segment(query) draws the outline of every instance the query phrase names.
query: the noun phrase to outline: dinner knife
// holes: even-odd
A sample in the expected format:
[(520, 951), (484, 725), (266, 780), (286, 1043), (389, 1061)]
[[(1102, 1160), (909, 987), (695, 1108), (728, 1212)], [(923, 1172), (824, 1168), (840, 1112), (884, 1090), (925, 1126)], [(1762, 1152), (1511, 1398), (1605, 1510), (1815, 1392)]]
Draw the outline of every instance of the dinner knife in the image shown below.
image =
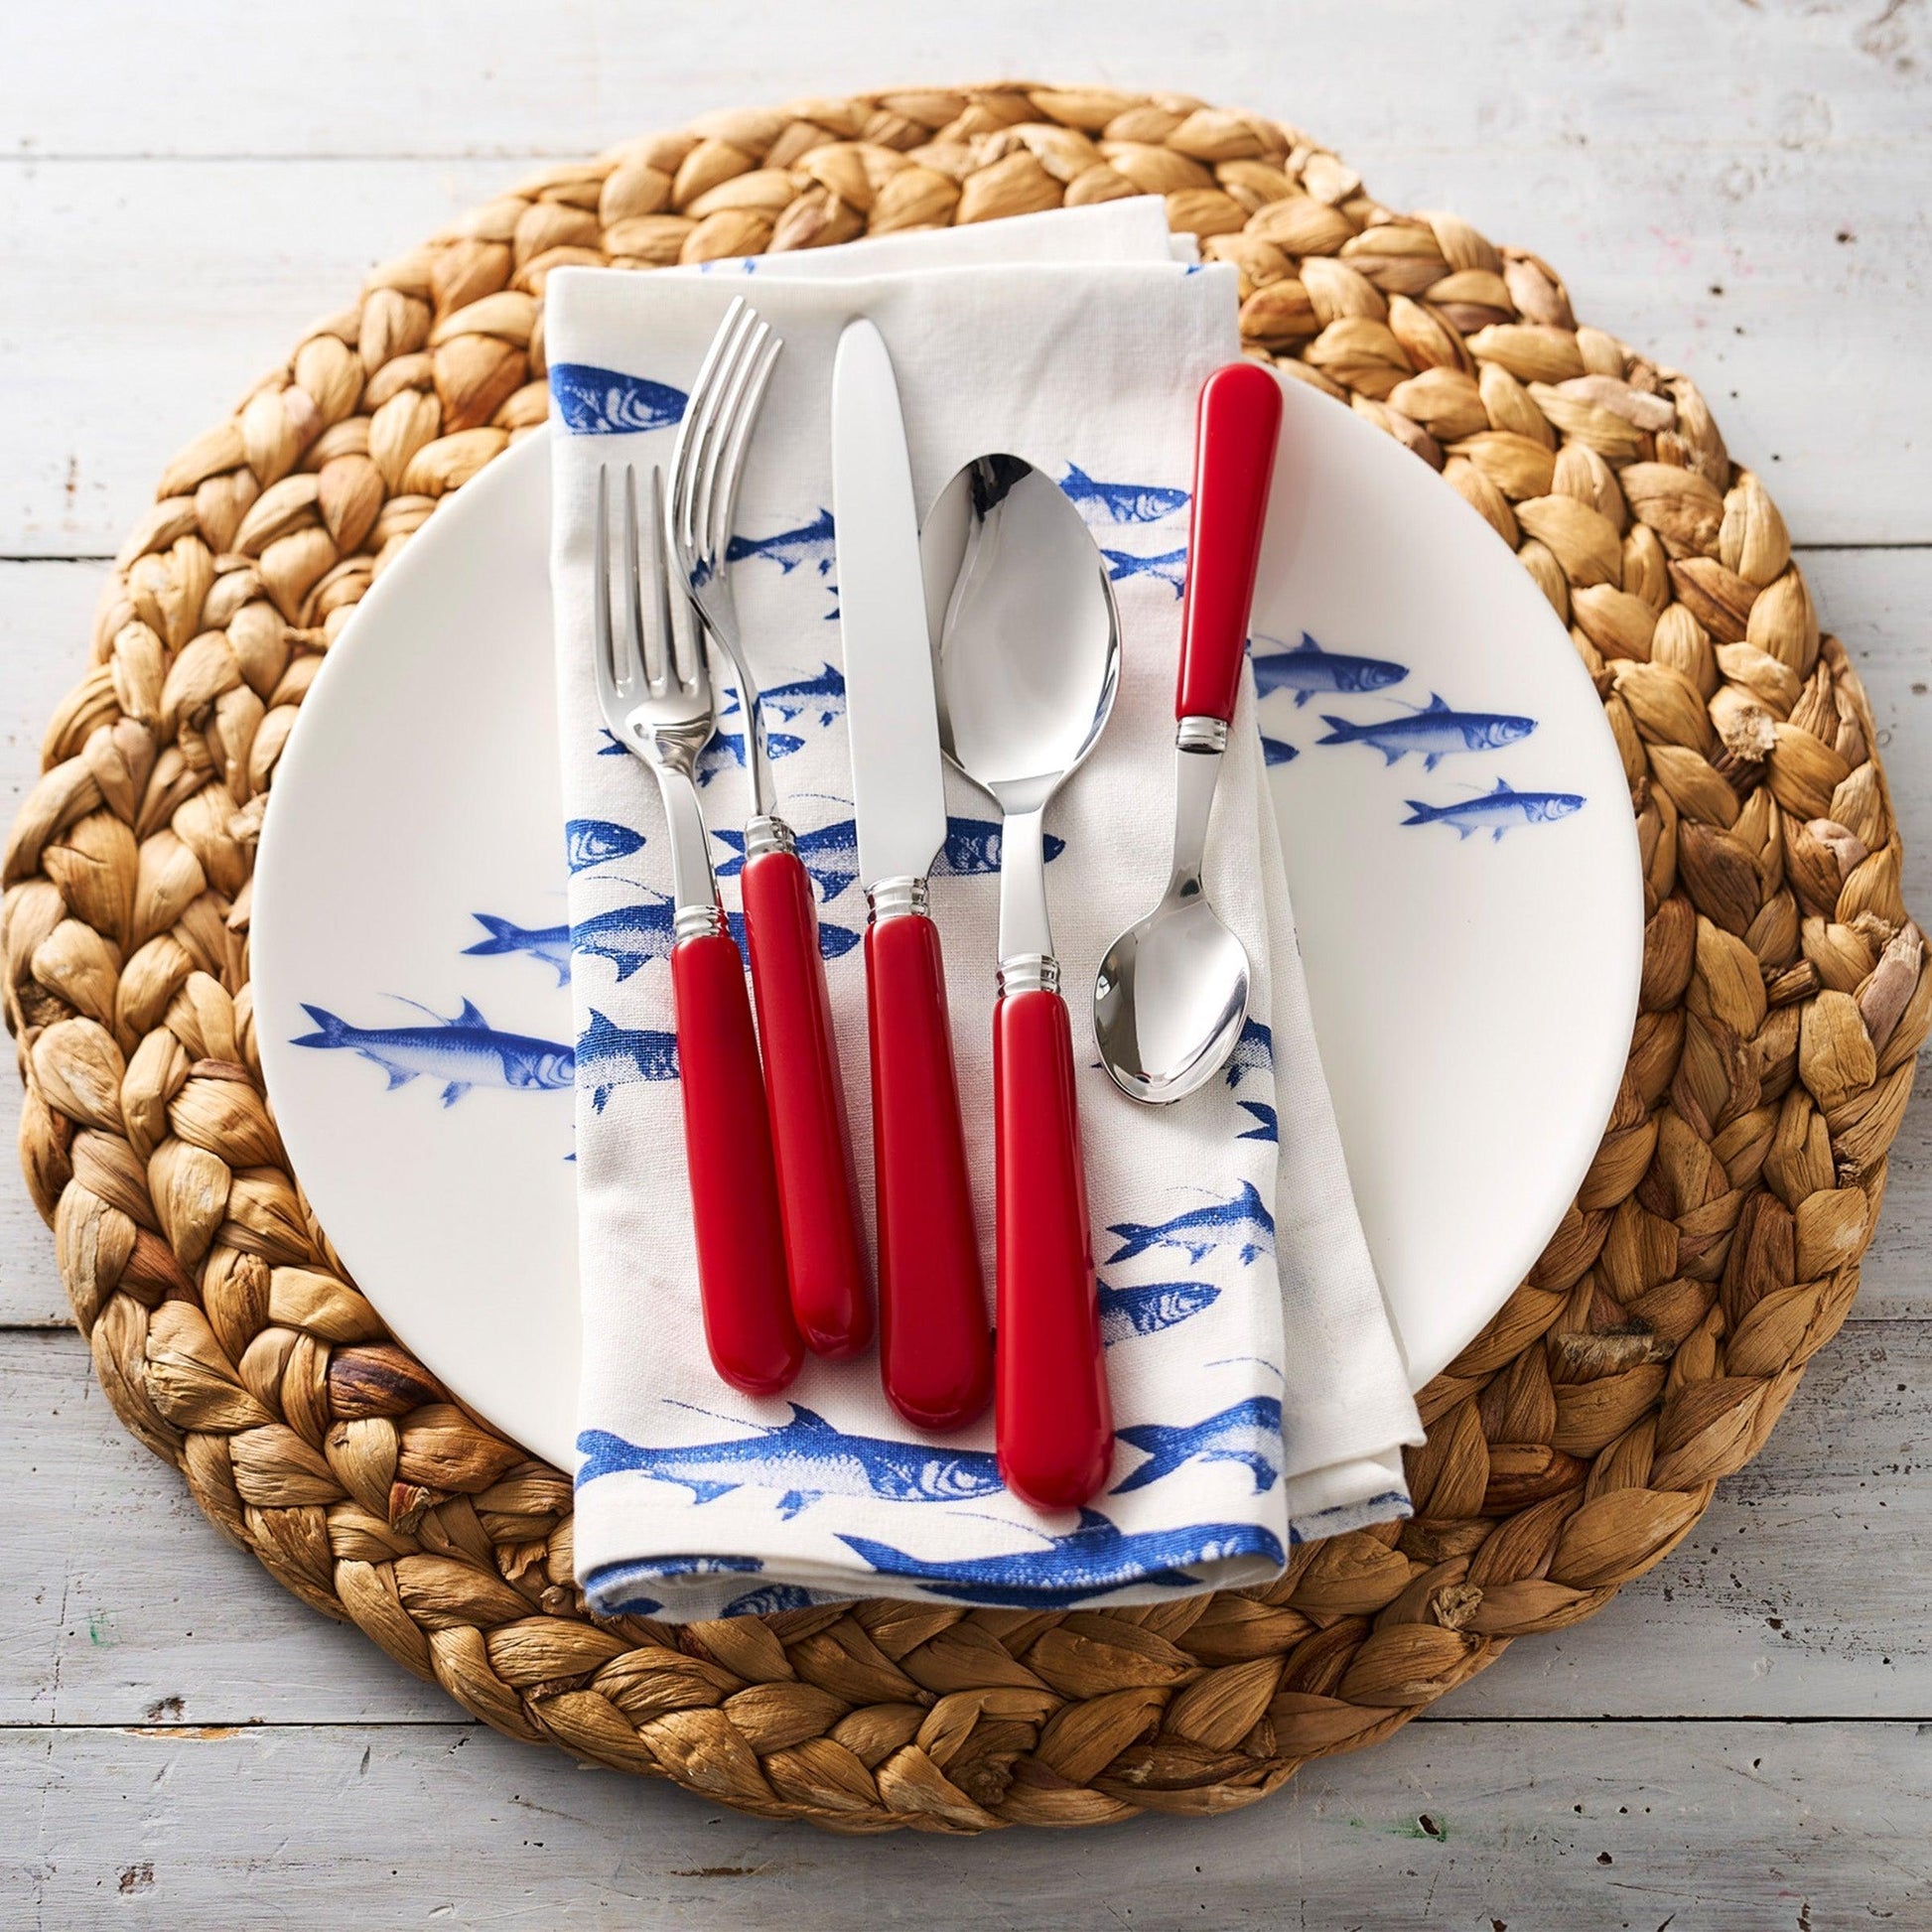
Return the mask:
[(926, 873), (947, 837), (944, 785), (915, 509), (900, 402), (892, 360), (877, 326), (860, 318), (842, 333), (835, 360), (832, 402), (834, 521), (859, 865), (870, 908), (865, 942), (874, 1125), (882, 1381), (891, 1403), (909, 1423), (932, 1430), (957, 1430), (985, 1411), (993, 1389), (993, 1357), (965, 1155), (939, 934), (930, 915)]

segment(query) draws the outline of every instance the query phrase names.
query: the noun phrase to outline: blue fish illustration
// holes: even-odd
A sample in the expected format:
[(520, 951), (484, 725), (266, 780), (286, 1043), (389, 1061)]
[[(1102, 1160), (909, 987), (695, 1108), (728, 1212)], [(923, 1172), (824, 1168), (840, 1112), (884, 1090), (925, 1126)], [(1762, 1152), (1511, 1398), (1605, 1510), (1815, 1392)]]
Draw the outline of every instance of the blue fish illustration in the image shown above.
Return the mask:
[(825, 1495), (875, 1497), (897, 1502), (947, 1502), (997, 1493), (1003, 1488), (993, 1453), (943, 1449), (919, 1442), (847, 1434), (801, 1404), (791, 1403), (791, 1419), (781, 1426), (752, 1425), (756, 1433), (720, 1442), (659, 1448), (638, 1447), (603, 1430), (580, 1433), (578, 1486), (617, 1471), (636, 1471), (652, 1479), (687, 1487), (699, 1505), (745, 1485), (777, 1492), (779, 1517), (789, 1519)]
[(1059, 481), (1061, 489), (1089, 521), (1116, 524), (1141, 524), (1161, 521), (1183, 508), (1190, 498), (1187, 490), (1173, 487), (1097, 482), (1079, 468), (1069, 463), (1066, 476)]
[(766, 715), (793, 724), (809, 715), (820, 727), (828, 726), (846, 712), (846, 686), (841, 672), (828, 661), (817, 674), (765, 688), (760, 697), (760, 708)]
[(1129, 1338), (1157, 1333), (1182, 1322), (1214, 1304), (1222, 1293), (1218, 1287), (1203, 1282), (1177, 1281), (1122, 1289), (1101, 1284), (1097, 1296), (1102, 1337), (1107, 1346)]
[(678, 1070), (675, 1035), (665, 1031), (622, 1029), (593, 1008), (589, 1024), (576, 1042), (576, 1083), (591, 1094), (594, 1110), (601, 1115), (612, 1092), (620, 1086), (642, 1082), (677, 1080)]
[(1245, 1022), (1228, 1061), (1225, 1078), (1230, 1087), (1237, 1086), (1242, 1075), (1249, 1072), (1273, 1073), (1272, 1032), (1269, 1026), (1250, 1017)]
[(570, 819), (565, 827), (567, 863), (572, 874), (590, 869), (610, 861), (631, 856), (646, 844), (643, 835), (621, 824), (602, 819)]
[(926, 1561), (872, 1539), (843, 1534), (839, 1537), (877, 1573), (915, 1581), (923, 1590), (975, 1603), (1046, 1608), (1068, 1605), (1132, 1585), (1197, 1590), (1203, 1587), (1189, 1567), (1245, 1556), (1264, 1558), (1278, 1566), (1285, 1560), (1279, 1539), (1258, 1524), (1220, 1523), (1125, 1535), (1101, 1513), (1082, 1508), (1074, 1531), (1045, 1539), (1046, 1548), (969, 1559)]
[(1283, 1449), (1281, 1402), (1275, 1398), (1256, 1395), (1195, 1424), (1185, 1426), (1144, 1425), (1119, 1430), (1119, 1440), (1145, 1452), (1148, 1458), (1110, 1491), (1117, 1496), (1149, 1485), (1197, 1457), (1205, 1461), (1235, 1461), (1246, 1465), (1253, 1474), (1255, 1493), (1267, 1491), (1279, 1479)]
[[(930, 869), (930, 877), (998, 875), (1003, 847), (1000, 822), (949, 814), (946, 840)], [(1065, 840), (1047, 833), (1043, 836), (1044, 858), (1050, 864), (1065, 848)]]
[(1252, 1116), (1257, 1125), (1236, 1136), (1237, 1140), (1279, 1143), (1279, 1128), (1276, 1108), (1270, 1104), (1249, 1100), (1241, 1100), (1237, 1104)]
[(1270, 766), (1289, 762), (1300, 756), (1299, 749), (1293, 745), (1262, 735), (1261, 742), (1266, 764)]
[(1432, 694), (1429, 705), (1419, 710), (1363, 724), (1324, 714), (1321, 720), (1330, 730), (1316, 743), (1320, 745), (1363, 743), (1381, 752), (1391, 766), (1412, 751), (1423, 753), (1426, 770), (1433, 770), (1443, 758), (1454, 754), (1494, 749), (1520, 741), (1536, 729), (1536, 721), (1524, 716), (1452, 710), (1439, 694)]
[(1587, 801), (1584, 795), (1559, 792), (1518, 791), (1499, 777), (1492, 791), (1441, 807), (1412, 799), (1404, 800), (1412, 815), (1401, 822), (1404, 826), (1437, 823), (1450, 824), (1463, 840), (1479, 829), (1491, 829), (1493, 840), (1499, 842), (1507, 831), (1518, 825), (1550, 822), (1578, 812)]
[(1161, 1224), (1122, 1223), (1110, 1225), (1108, 1232), (1121, 1237), (1123, 1245), (1107, 1258), (1111, 1264), (1166, 1246), (1185, 1251), (1190, 1265), (1198, 1265), (1205, 1255), (1219, 1248), (1236, 1248), (1244, 1266), (1260, 1255), (1274, 1253), (1275, 1219), (1252, 1181), (1243, 1181), (1235, 1196), (1183, 1212)]
[(630, 755), (622, 742), (607, 728), (600, 728), (601, 743), (597, 755), (601, 757), (626, 757)]
[(823, 507), (809, 523), (766, 537), (754, 539), (736, 535), (730, 538), (726, 555), (728, 564), (760, 557), (777, 563), (783, 575), (802, 565), (814, 565), (820, 577), (829, 575), (837, 552), (833, 511)]
[[(847, 819), (796, 834), (794, 849), (827, 903), (839, 897), (858, 878), (858, 851), (855, 819)], [(714, 828), (712, 836), (728, 847), (733, 856), (716, 867), (719, 877), (733, 877), (742, 871), (744, 862), (744, 834), (736, 829)]]
[(1251, 661), (1258, 696), (1265, 697), (1279, 691), (1293, 691), (1298, 709), (1317, 692), (1362, 693), (1379, 690), (1404, 680), (1409, 668), (1393, 661), (1328, 651), (1305, 630), (1299, 644), (1291, 648), (1274, 638), (1258, 635), (1252, 640)]
[(722, 1616), (766, 1615), (811, 1607), (815, 1600), (814, 1592), (793, 1585), (769, 1584), (745, 1593), (726, 1603), (721, 1610)]
[(457, 1017), (430, 1025), (371, 1030), (353, 1026), (315, 1005), (303, 1005), (318, 1032), (294, 1037), (291, 1043), (316, 1048), (341, 1048), (359, 1053), (384, 1069), (391, 1090), (425, 1074), (444, 1082), (442, 1104), (449, 1106), (478, 1084), (532, 1091), (568, 1087), (574, 1079), (574, 1056), (570, 1045), (492, 1030), (475, 1005), (466, 999)]
[(1102, 549), (1110, 580), (1118, 582), (1137, 576), (1146, 576), (1168, 585), (1177, 600), (1182, 595), (1185, 583), (1187, 552), (1185, 546), (1158, 556), (1142, 556), (1107, 548)]
[(511, 920), (487, 913), (476, 912), (472, 916), (484, 927), (486, 936), (463, 950), (466, 956), (480, 955), (491, 956), (523, 952), (553, 967), (557, 972), (559, 985), (567, 984), (570, 978), (570, 928), (566, 922), (539, 928), (526, 928)]
[[(746, 755), (742, 736), (721, 726), (700, 752), (695, 767), (697, 782), (703, 788), (723, 772), (744, 769)], [(787, 757), (803, 749), (805, 740), (792, 734), (767, 731), (765, 737), (767, 757), (774, 760)], [(621, 754), (624, 748), (619, 743), (615, 747)]]
[(571, 434), (599, 435), (647, 431), (673, 426), (681, 420), (688, 400), (685, 393), (668, 385), (590, 364), (564, 363), (551, 366), (549, 378), (551, 394), (559, 418)]

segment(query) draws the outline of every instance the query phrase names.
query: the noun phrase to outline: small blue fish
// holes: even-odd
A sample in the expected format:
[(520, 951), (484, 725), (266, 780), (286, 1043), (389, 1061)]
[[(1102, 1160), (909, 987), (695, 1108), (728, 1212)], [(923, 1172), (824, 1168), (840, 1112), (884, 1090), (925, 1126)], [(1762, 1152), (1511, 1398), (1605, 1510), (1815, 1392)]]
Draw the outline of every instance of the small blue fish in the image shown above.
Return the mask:
[(1185, 1251), (1190, 1265), (1198, 1265), (1205, 1255), (1219, 1248), (1238, 1248), (1240, 1262), (1245, 1266), (1260, 1255), (1274, 1253), (1275, 1221), (1252, 1181), (1243, 1181), (1235, 1196), (1188, 1210), (1161, 1224), (1112, 1224), (1108, 1231), (1122, 1238), (1123, 1245), (1107, 1258), (1110, 1265), (1165, 1246)]
[(815, 565), (818, 576), (828, 576), (837, 554), (833, 511), (823, 507), (809, 523), (767, 537), (755, 539), (735, 535), (729, 540), (726, 556), (728, 564), (760, 557), (777, 563), (783, 575), (802, 565)]
[[(744, 769), (746, 755), (742, 735), (721, 726), (700, 752), (695, 767), (697, 782), (703, 788), (721, 773)], [(774, 760), (790, 756), (803, 749), (805, 740), (792, 734), (767, 731), (765, 737), (767, 758)], [(615, 748), (621, 754), (623, 747), (614, 741)]]
[(1096, 482), (1078, 467), (1069, 463), (1066, 476), (1060, 480), (1060, 488), (1090, 522), (1117, 524), (1141, 524), (1161, 521), (1181, 509), (1189, 500), (1189, 492), (1180, 488)]
[(1276, 1108), (1270, 1104), (1242, 1099), (1237, 1104), (1252, 1116), (1257, 1125), (1236, 1136), (1237, 1140), (1279, 1143), (1279, 1132)]
[(588, 1026), (578, 1039), (575, 1051), (576, 1084), (591, 1094), (594, 1110), (601, 1115), (612, 1092), (618, 1087), (641, 1082), (674, 1081), (679, 1077), (675, 1034), (660, 1031), (622, 1029), (593, 1008)]
[(1184, 1321), (1217, 1302), (1222, 1290), (1205, 1282), (1178, 1281), (1119, 1289), (1101, 1284), (1097, 1297), (1102, 1336), (1106, 1346), (1137, 1336), (1154, 1334)]
[(816, 1599), (812, 1591), (793, 1585), (771, 1584), (747, 1592), (726, 1603), (721, 1610), (721, 1616), (767, 1615), (811, 1607)]
[(1292, 648), (1273, 638), (1257, 635), (1250, 657), (1258, 696), (1266, 697), (1278, 691), (1293, 691), (1298, 709), (1317, 692), (1367, 693), (1401, 682), (1409, 675), (1408, 668), (1394, 661), (1327, 651), (1311, 634), (1304, 632), (1300, 643)]
[(590, 364), (563, 363), (551, 366), (549, 378), (551, 394), (559, 419), (572, 434), (597, 435), (649, 431), (676, 425), (682, 418), (688, 399), (684, 392), (664, 384)]
[(1283, 1449), (1281, 1402), (1274, 1398), (1256, 1396), (1189, 1426), (1142, 1425), (1119, 1430), (1119, 1440), (1147, 1453), (1148, 1459), (1111, 1490), (1117, 1496), (1149, 1485), (1197, 1457), (1205, 1461), (1233, 1461), (1247, 1465), (1253, 1475), (1255, 1494), (1265, 1492), (1279, 1479)]
[(353, 1050), (385, 1070), (391, 1091), (424, 1074), (445, 1082), (441, 1101), (448, 1107), (478, 1084), (519, 1090), (557, 1089), (573, 1084), (575, 1060), (570, 1045), (492, 1030), (475, 1005), (466, 999), (458, 1016), (432, 1025), (372, 1030), (356, 1027), (316, 1006), (303, 1005), (318, 1032), (293, 1038), (293, 1045)]
[(841, 672), (828, 661), (817, 674), (766, 688), (760, 695), (760, 710), (784, 723), (795, 723), (809, 715), (821, 727), (829, 726), (846, 712), (846, 686)]
[(1266, 764), (1271, 766), (1291, 761), (1300, 756), (1299, 749), (1291, 744), (1262, 735), (1261, 742)]
[(1101, 553), (1106, 562), (1110, 580), (1118, 582), (1137, 576), (1147, 576), (1167, 585), (1178, 600), (1185, 587), (1187, 550), (1184, 546), (1162, 555), (1145, 557), (1106, 548)]
[[(1002, 834), (999, 822), (950, 814), (946, 839), (930, 870), (930, 877), (998, 875), (1002, 852)], [(1046, 833), (1043, 837), (1044, 858), (1049, 864), (1065, 850), (1065, 840)]]
[(539, 928), (525, 928), (511, 920), (487, 913), (476, 912), (472, 916), (483, 927), (487, 936), (464, 949), (465, 956), (489, 956), (524, 953), (553, 967), (557, 972), (559, 985), (568, 984), (570, 977), (571, 933), (567, 922)]
[(631, 856), (646, 844), (643, 835), (621, 824), (602, 819), (571, 819), (565, 827), (567, 863), (572, 874), (596, 867), (607, 862)]
[(1425, 770), (1432, 770), (1446, 755), (1494, 749), (1522, 740), (1536, 729), (1536, 720), (1521, 716), (1451, 710), (1441, 696), (1433, 693), (1426, 708), (1362, 725), (1326, 714), (1321, 720), (1330, 729), (1317, 745), (1366, 744), (1381, 752), (1390, 766), (1411, 752), (1424, 753)]
[(1273, 1073), (1272, 1032), (1269, 1026), (1250, 1017), (1245, 1022), (1228, 1061), (1225, 1078), (1230, 1087), (1237, 1086), (1242, 1075), (1249, 1072)]
[(1448, 805), (1436, 806), (1415, 799), (1404, 800), (1412, 815), (1401, 822), (1404, 826), (1437, 823), (1452, 825), (1461, 841), (1480, 829), (1491, 829), (1493, 841), (1499, 842), (1507, 831), (1518, 825), (1551, 822), (1576, 813), (1587, 800), (1581, 794), (1516, 790), (1500, 777), (1492, 791)]
[[(850, 818), (795, 835), (795, 850), (827, 904), (840, 897), (858, 878), (858, 855), (856, 821)], [(733, 856), (716, 866), (719, 877), (732, 877), (742, 872), (744, 861), (744, 833), (730, 828), (715, 828), (711, 835), (729, 848)]]
[(751, 1425), (758, 1433), (713, 1443), (650, 1449), (598, 1429), (580, 1433), (578, 1487), (614, 1472), (629, 1471), (688, 1488), (696, 1505), (746, 1486), (778, 1492), (778, 1516), (788, 1520), (825, 1495), (876, 1497), (898, 1502), (945, 1502), (997, 1493), (1002, 1487), (995, 1456), (985, 1451), (948, 1449), (915, 1441), (847, 1434), (801, 1404), (791, 1403), (792, 1418), (782, 1426)]
[(1197, 1590), (1203, 1587), (1188, 1567), (1245, 1556), (1264, 1558), (1278, 1567), (1285, 1559), (1279, 1539), (1258, 1524), (1218, 1523), (1127, 1535), (1101, 1513), (1082, 1508), (1074, 1531), (1046, 1538), (1046, 1548), (945, 1562), (924, 1560), (871, 1539), (843, 1534), (839, 1537), (877, 1573), (913, 1580), (923, 1591), (981, 1604), (1046, 1608), (1065, 1606), (1133, 1585)]

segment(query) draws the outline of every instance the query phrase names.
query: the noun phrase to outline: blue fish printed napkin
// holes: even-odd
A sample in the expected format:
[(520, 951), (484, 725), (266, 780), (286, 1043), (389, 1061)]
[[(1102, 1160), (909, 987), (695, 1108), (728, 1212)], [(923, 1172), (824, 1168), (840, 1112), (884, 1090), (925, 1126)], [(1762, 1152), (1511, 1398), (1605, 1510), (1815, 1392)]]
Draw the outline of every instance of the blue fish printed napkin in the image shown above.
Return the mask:
[[(1117, 1093), (1098, 1064), (1084, 991), (1110, 938), (1159, 894), (1172, 843), (1172, 710), (1196, 390), (1238, 350), (1234, 270), (1172, 259), (1158, 206), (1044, 217), (997, 264), (973, 231), (962, 263), (938, 233), (692, 274), (560, 270), (549, 280), (546, 342), (553, 400), (553, 573), (568, 830), (584, 1348), (575, 1536), (578, 1578), (595, 1609), (690, 1619), (879, 1594), (1033, 1607), (1131, 1602), (1266, 1581), (1297, 1540), (1407, 1512), (1399, 1449), (1422, 1433), (1356, 1215), (1310, 1020), (1250, 689), (1244, 690), (1216, 801), (1207, 883), (1254, 964), (1252, 1017), (1226, 1077), (1180, 1106), (1146, 1109)], [(867, 1225), (872, 1172), (862, 925), (844, 714), (829, 448), (830, 380), (841, 327), (865, 313), (883, 330), (898, 375), (920, 507), (973, 455), (1011, 449), (1057, 477), (1092, 526), (1116, 587), (1125, 635), (1120, 696), (1108, 732), (1052, 810), (1046, 882), (1074, 1019), (1092, 1219), (1118, 1438), (1111, 1479), (1085, 1511), (1041, 1516), (1002, 1489), (989, 1423), (943, 1441), (910, 1430), (883, 1399), (875, 1362), (808, 1365), (782, 1398), (746, 1398), (710, 1369), (696, 1301), (668, 974), (668, 860), (654, 782), (602, 729), (589, 655), (592, 539), (599, 466), (666, 464), (689, 384), (728, 302), (745, 291), (785, 342), (745, 477), (731, 552), (744, 636), (766, 684), (776, 787), (815, 885)], [(992, 803), (948, 773), (949, 839), (932, 872), (989, 1294), (993, 1276), (991, 1053), (999, 841)], [(740, 714), (729, 694), (701, 776), (721, 892), (734, 913), (746, 809)]]

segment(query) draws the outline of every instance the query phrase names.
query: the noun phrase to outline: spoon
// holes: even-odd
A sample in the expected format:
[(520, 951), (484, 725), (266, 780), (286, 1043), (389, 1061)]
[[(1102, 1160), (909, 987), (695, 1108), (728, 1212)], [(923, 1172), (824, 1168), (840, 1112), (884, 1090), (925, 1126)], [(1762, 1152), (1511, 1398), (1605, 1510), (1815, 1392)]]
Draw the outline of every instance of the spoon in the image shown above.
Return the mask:
[(994, 1027), (997, 1259), (995, 1406), (1000, 1468), (1009, 1488), (1035, 1508), (1064, 1510), (1085, 1502), (1107, 1480), (1113, 1442), (1083, 1172), (1070, 1028), (1046, 911), (1042, 819), (1050, 797), (1096, 742), (1113, 706), (1119, 671), (1119, 620), (1103, 562), (1077, 511), (1051, 480), (1017, 457), (993, 454), (968, 464), (943, 489), (920, 533), (942, 748), (959, 769), (991, 796), (1002, 814), (998, 995)]
[(1250, 994), (1249, 964), (1241, 943), (1215, 913), (1204, 892), (1201, 869), (1212, 801), (1237, 693), (1282, 411), (1278, 378), (1259, 364), (1238, 361), (1210, 374), (1199, 395), (1187, 575), (1176, 697), (1176, 817), (1173, 867), (1166, 893), (1153, 910), (1117, 938), (1101, 962), (1094, 990), (1095, 1031), (1102, 1060), (1118, 1087), (1135, 1099), (1156, 1104), (1174, 1102), (1204, 1085), (1222, 1067), (1240, 1035)]

